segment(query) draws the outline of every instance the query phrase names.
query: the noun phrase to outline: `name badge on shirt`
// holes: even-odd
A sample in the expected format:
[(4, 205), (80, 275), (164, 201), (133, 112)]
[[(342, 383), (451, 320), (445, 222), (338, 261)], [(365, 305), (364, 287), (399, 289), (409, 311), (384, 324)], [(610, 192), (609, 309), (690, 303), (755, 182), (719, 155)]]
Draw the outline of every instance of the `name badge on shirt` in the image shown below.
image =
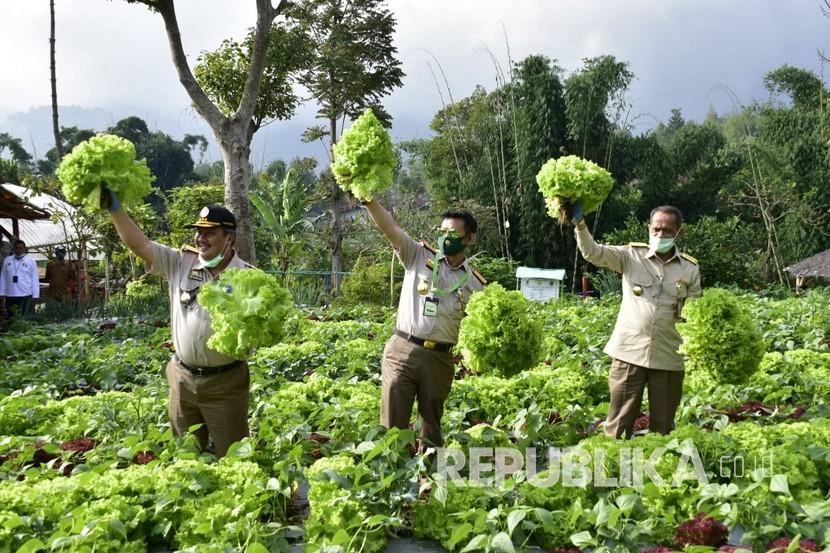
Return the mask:
[(437, 316), (438, 312), (439, 299), (434, 297), (427, 297), (424, 304), (423, 315), (427, 317), (433, 317)]
[(17, 275), (13, 275), (12, 278), (12, 283), (18, 283), (18, 277)]

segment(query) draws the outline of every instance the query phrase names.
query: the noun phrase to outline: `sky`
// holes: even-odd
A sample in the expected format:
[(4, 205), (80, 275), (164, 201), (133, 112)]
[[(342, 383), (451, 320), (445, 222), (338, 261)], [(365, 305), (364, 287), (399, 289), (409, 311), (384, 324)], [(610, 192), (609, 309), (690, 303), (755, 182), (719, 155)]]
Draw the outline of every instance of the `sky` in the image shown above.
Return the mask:
[[(468, 96), (478, 84), (492, 91), (496, 83), (496, 71), (489, 50), (503, 69), (530, 54), (542, 54), (554, 59), (569, 73), (580, 69), (583, 59), (608, 54), (628, 63), (636, 78), (628, 93), (636, 132), (646, 132), (669, 117), (671, 109), (679, 106), (687, 119), (701, 120), (712, 107), (721, 114), (735, 107), (725, 87), (743, 104), (769, 99), (762, 80), (765, 73), (787, 63), (822, 74), (817, 50), (830, 51), (830, 20), (822, 15), (823, 0), (389, 0), (387, 4), (398, 20), (394, 41), (406, 75), (401, 86), (383, 101), (394, 118), (392, 138), (400, 140), (430, 137), (429, 122), (449, 96), (444, 86), (440, 94), (432, 73), (440, 62), (454, 100)], [(180, 138), (186, 133), (200, 133), (213, 140), (210, 129), (193, 110), (173, 68), (161, 17), (125, 0), (56, 0), (58, 97), (61, 107), (61, 124), (103, 129), (124, 117), (138, 114), (152, 128)], [(40, 158), (51, 145), (49, 62), (49, 13), (47, 0), (0, 0), (0, 130), (22, 139), (25, 147)], [(255, 19), (254, 0), (177, 0), (177, 11), (186, 54), (193, 63), (202, 51), (214, 49), (226, 38), (242, 38)], [(288, 121), (277, 121), (256, 133), (251, 161), (259, 169), (273, 159), (309, 155), (325, 160), (325, 150), (321, 144), (301, 144), (301, 131), (315, 122), (315, 105), (309, 101)], [(211, 148), (206, 161), (219, 159), (218, 150)]]

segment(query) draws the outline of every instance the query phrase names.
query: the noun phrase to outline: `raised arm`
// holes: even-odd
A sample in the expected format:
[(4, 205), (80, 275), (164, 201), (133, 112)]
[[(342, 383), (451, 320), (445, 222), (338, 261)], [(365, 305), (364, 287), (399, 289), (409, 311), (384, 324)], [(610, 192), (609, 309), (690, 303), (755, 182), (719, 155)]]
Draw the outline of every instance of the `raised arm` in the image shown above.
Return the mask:
[(152, 250), (152, 245), (149, 239), (121, 207), (117, 197), (110, 190), (107, 194), (102, 194), (105, 198), (103, 201), (105, 207), (110, 211), (116, 231), (123, 242), (134, 254), (142, 258), (148, 266), (152, 264), (153, 257)]
[(575, 225), (575, 232), (577, 244), (580, 251), (585, 259), (597, 267), (605, 267), (619, 273), (623, 273), (625, 258), (625, 248), (618, 246), (608, 246), (597, 244), (591, 235), (584, 220), (583, 218)]
[(377, 227), (381, 230), (395, 250), (400, 250), (401, 241), (403, 232), (402, 231), (392, 216), (380, 203), (373, 199), (365, 204), (368, 210), (370, 217)]

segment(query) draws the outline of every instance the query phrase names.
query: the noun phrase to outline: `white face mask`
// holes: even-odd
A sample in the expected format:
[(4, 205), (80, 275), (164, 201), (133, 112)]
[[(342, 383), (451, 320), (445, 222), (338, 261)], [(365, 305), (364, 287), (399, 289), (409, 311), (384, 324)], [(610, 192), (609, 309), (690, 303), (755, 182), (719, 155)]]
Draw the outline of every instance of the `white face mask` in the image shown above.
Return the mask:
[(649, 238), (649, 248), (659, 253), (665, 253), (669, 251), (674, 247), (675, 243), (675, 237), (667, 238), (661, 238), (656, 236), (650, 235)]

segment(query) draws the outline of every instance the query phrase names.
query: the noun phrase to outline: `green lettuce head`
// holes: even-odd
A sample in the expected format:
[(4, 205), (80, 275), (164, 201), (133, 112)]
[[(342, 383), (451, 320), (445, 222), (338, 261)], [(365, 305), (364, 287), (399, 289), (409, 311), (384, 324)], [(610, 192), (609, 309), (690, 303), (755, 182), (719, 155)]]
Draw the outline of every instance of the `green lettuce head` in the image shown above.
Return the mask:
[(543, 165), (535, 178), (546, 203), (550, 216), (562, 220), (569, 218), (567, 207), (580, 200), (584, 215), (595, 211), (606, 198), (613, 187), (613, 178), (609, 172), (595, 163), (573, 155), (569, 155), (556, 159), (551, 159)]
[(683, 339), (680, 352), (687, 354), (693, 369), (703, 370), (709, 374), (719, 383), (738, 384), (745, 383), (758, 369), (765, 352), (765, 346), (761, 332), (749, 309), (742, 305), (738, 297), (730, 291), (711, 287), (699, 298), (689, 300), (682, 311), (686, 322), (676, 325)]
[(62, 190), (67, 199), (74, 204), (81, 204), (93, 211), (99, 209), (101, 186), (104, 185), (116, 194), (123, 205), (140, 204), (151, 191), (151, 183), (154, 179), (144, 160), (135, 160), (135, 148), (132, 142), (118, 136), (107, 134), (99, 134), (77, 145), (72, 151), (64, 157), (55, 173), (62, 184)]
[(391, 138), (386, 130), (369, 108), (361, 116), (357, 118), (349, 129), (345, 131), (334, 147), (334, 158), (331, 169), (341, 189), (364, 201), (370, 201), (376, 193), (383, 192), (391, 185), (393, 178), (393, 171), (397, 164), (397, 160)]
[(536, 365), (542, 357), (542, 328), (540, 323), (532, 316), (528, 300), (518, 291), (507, 291), (500, 284), (489, 284), (484, 290), (474, 293), (467, 306), (467, 315), (461, 322), (458, 344), (468, 366), (479, 374), (497, 374), (503, 376), (513, 376)]
[(276, 277), (257, 269), (245, 269), (231, 268), (222, 272), (219, 278), (205, 285), (198, 295), (198, 301), (211, 315), (213, 334), (206, 343), (213, 350), (236, 359), (247, 359), (256, 348), (274, 345), (284, 337), (284, 322), (293, 309), (293, 302), (289, 292), (280, 285)]

